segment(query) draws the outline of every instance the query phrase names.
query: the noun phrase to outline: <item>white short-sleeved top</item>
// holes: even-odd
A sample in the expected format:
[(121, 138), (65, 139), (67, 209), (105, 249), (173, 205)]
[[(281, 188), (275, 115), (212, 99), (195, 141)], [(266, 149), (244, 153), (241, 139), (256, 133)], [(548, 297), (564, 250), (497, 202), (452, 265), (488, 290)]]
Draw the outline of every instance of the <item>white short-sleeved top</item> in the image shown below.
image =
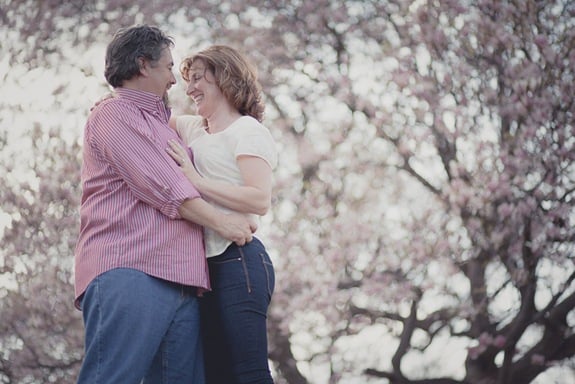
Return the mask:
[[(243, 155), (255, 156), (264, 159), (273, 170), (277, 165), (278, 157), (275, 143), (268, 129), (251, 116), (242, 116), (224, 130), (213, 134), (208, 133), (204, 124), (204, 120), (201, 116), (191, 115), (185, 115), (176, 117), (176, 130), (185, 143), (191, 147), (194, 156), (193, 161), (198, 172), (201, 176), (238, 185), (244, 184), (237, 163), (238, 156)], [(222, 237), (212, 230), (205, 227), (204, 234), (206, 253), (207, 257), (220, 255), (232, 242)], [(232, 211), (207, 199), (206, 200), (225, 212)], [(260, 216), (251, 215), (257, 222)]]

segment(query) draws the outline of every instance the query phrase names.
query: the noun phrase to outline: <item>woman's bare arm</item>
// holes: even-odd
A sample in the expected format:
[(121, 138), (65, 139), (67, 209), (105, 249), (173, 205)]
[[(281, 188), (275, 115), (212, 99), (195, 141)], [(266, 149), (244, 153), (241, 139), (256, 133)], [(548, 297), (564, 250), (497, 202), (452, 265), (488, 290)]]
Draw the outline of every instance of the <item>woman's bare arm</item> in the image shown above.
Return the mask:
[(271, 206), (272, 184), (272, 169), (266, 161), (259, 157), (243, 155), (238, 157), (237, 162), (243, 181), (242, 186), (202, 177), (196, 170), (182, 146), (175, 142), (171, 142), (167, 151), (178, 163), (187, 177), (204, 197), (222, 206), (237, 212), (265, 215)]

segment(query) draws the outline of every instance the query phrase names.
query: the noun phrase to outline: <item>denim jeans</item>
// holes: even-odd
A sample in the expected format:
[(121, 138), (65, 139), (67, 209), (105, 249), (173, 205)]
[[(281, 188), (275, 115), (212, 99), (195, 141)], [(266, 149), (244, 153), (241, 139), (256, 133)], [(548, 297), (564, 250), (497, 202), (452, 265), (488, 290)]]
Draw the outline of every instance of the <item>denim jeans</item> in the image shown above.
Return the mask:
[(212, 290), (200, 298), (200, 304), (207, 384), (273, 383), (268, 363), (267, 333), (266, 328), (267, 313), (275, 283), (274, 268), (263, 245), (256, 237), (249, 243), (240, 247), (234, 244), (230, 245), (222, 255), (208, 258)]
[(134, 269), (119, 268), (103, 273), (90, 283), (81, 301), (85, 328), (85, 356), (78, 381), (79, 384), (156, 384), (205, 383), (203, 361), (203, 353), (199, 332), (200, 328), (199, 305), (195, 289), (155, 278)]

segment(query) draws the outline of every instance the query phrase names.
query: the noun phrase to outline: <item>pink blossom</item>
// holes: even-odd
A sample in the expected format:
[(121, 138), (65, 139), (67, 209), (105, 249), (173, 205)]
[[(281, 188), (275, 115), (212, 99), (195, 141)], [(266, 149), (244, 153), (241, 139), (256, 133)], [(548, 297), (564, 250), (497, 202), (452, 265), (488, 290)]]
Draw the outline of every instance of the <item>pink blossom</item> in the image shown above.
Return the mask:
[(467, 349), (468, 351), (469, 358), (473, 360), (477, 359), (486, 349), (486, 346), (482, 345), (477, 345), (479, 346), (470, 347)]
[(548, 44), (548, 42), (546, 36), (542, 35), (537, 35), (534, 39), (534, 43), (540, 47), (547, 46)]
[(497, 208), (498, 214), (499, 215), (502, 217), (506, 217), (512, 214), (513, 210), (513, 205), (507, 203), (503, 203)]
[(544, 365), (545, 363), (545, 356), (544, 356), (540, 354), (533, 354), (531, 357), (531, 363), (535, 365)]
[(506, 337), (502, 335), (497, 335), (493, 341), (492, 343), (495, 347), (500, 348), (500, 349), (504, 347), (506, 343)]

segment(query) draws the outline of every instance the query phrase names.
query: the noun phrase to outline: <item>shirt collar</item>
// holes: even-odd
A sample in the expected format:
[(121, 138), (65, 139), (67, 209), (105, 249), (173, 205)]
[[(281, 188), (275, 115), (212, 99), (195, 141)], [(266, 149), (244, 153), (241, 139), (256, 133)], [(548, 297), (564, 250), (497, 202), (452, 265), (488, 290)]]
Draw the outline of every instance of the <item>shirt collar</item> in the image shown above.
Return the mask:
[(116, 94), (121, 98), (129, 101), (135, 104), (140, 108), (145, 110), (153, 114), (157, 113), (164, 118), (167, 122), (171, 113), (170, 108), (168, 108), (160, 97), (152, 93), (128, 88), (119, 87), (115, 89)]

